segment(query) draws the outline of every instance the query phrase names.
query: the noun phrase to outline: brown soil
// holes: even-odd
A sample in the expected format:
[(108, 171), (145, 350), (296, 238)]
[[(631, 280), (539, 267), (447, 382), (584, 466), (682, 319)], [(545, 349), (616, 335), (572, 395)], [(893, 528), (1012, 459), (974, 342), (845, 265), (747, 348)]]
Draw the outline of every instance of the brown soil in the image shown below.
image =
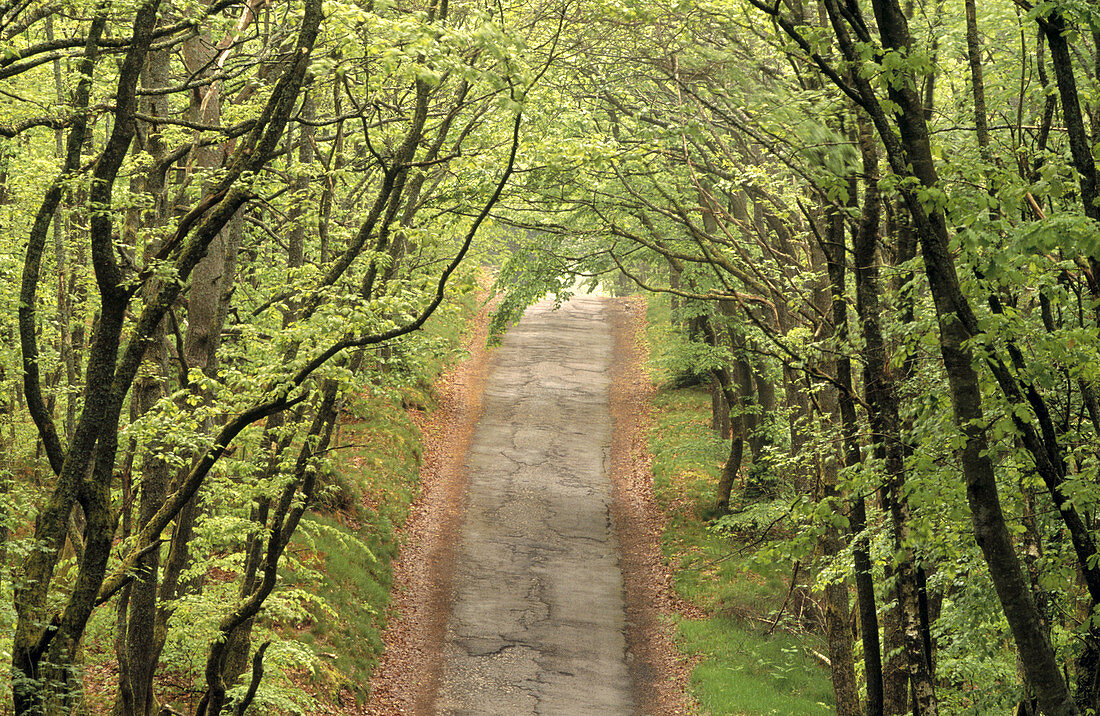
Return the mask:
[[(395, 569), (395, 616), (383, 637), (387, 649), (370, 683), (371, 696), (364, 713), (377, 716), (430, 714), (442, 667), (442, 646), (449, 610), (453, 558), (464, 511), (467, 477), (462, 466), (481, 410), (481, 399), (493, 358), (485, 346), (487, 308), (469, 339), (469, 358), (443, 377), (439, 385), (440, 406), (423, 425), (425, 444), (421, 491), (403, 530), (406, 540)], [(637, 299), (616, 299), (609, 302), (616, 347), (611, 393), (613, 432), (610, 469), (613, 486), (613, 522), (621, 548), (620, 560), (626, 593), (628, 661), (634, 682), (636, 714), (659, 716), (694, 713), (685, 694), (689, 668), (671, 640), (671, 625), (661, 617), (682, 610), (671, 588), (671, 577), (661, 558), (658, 544), (664, 519), (653, 498), (646, 441), (652, 385), (644, 371), (645, 351), (639, 340), (644, 324), (644, 301)]]
[(639, 298), (619, 298), (610, 303), (615, 349), (610, 400), (613, 425), (610, 472), (613, 489), (612, 520), (621, 549), (620, 562), (623, 573), (627, 610), (628, 629), (627, 634), (628, 658), (635, 686), (635, 713), (656, 716), (695, 713), (693, 704), (685, 694), (691, 667), (672, 641), (672, 624), (665, 616), (684, 612), (686, 607), (676, 596), (672, 588), (670, 571), (661, 557), (659, 545), (665, 518), (654, 499), (647, 439), (651, 418), (650, 402), (654, 387), (645, 371), (646, 351), (641, 339), (645, 329), (645, 301)]

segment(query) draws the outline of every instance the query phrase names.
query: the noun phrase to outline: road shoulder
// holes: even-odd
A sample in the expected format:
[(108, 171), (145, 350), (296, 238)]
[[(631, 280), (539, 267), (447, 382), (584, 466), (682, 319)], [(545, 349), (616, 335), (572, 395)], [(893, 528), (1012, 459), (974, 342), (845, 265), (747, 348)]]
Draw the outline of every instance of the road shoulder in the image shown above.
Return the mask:
[(654, 500), (647, 439), (650, 421), (650, 402), (654, 387), (644, 368), (647, 358), (644, 342), (646, 303), (641, 297), (611, 299), (608, 308), (615, 344), (610, 402), (613, 427), (610, 470), (613, 489), (612, 517), (621, 550), (620, 561), (624, 581), (628, 626), (627, 635), (628, 661), (634, 685), (634, 701), (637, 714), (668, 716), (694, 713), (687, 692), (690, 668), (672, 640), (672, 629), (668, 616), (681, 611), (671, 585), (671, 573), (661, 557), (660, 538), (663, 527), (663, 514)]

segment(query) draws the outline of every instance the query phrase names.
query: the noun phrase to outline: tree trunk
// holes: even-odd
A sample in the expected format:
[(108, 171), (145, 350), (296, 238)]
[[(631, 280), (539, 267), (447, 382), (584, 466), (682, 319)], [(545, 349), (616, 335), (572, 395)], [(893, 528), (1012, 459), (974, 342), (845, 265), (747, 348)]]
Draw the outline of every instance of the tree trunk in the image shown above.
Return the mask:
[(730, 441), (730, 452), (722, 469), (716, 491), (715, 508), (719, 515), (728, 513), (733, 487), (736, 483), (738, 474), (743, 460), (744, 442), (740, 427), (741, 421), (739, 416), (730, 420), (734, 425)]
[[(974, 323), (973, 313), (961, 291), (950, 250), (946, 219), (938, 209), (931, 210), (908, 188), (903, 192), (921, 245), (925, 269), (939, 321), (941, 352), (949, 383), (956, 423), (965, 439), (961, 459), (976, 539), (982, 550), (999, 597), (1043, 709), (1053, 716), (1078, 714), (1050, 644), (1045, 635), (1002, 512), (992, 463), (989, 457), (982, 398), (967, 327)], [(932, 188), (939, 185), (921, 104), (912, 84), (904, 81), (890, 87), (890, 98), (897, 106), (896, 127), (883, 110), (868, 80), (857, 76), (853, 79), (886, 148), (891, 167), (899, 176), (914, 176), (922, 186)], [(906, 53), (911, 43), (907, 23), (896, 0), (875, 0), (873, 4), (882, 42), (885, 48)], [(842, 51), (851, 62), (860, 58), (845, 28), (845, 17), (834, 0), (825, 0)]]
[(751, 370), (745, 361), (737, 359), (732, 368), (722, 368), (713, 372), (723, 394), (725, 403), (731, 407), (729, 412), (730, 434), (730, 452), (722, 470), (716, 492), (715, 509), (720, 514), (728, 513), (733, 487), (736, 483), (743, 462), (745, 438), (743, 414), (746, 402), (751, 399), (746, 393), (752, 389)]
[[(62, 182), (79, 167), (81, 150), (88, 130), (86, 116), (72, 121), (63, 170), (45, 194), (28, 237), (20, 295), (19, 323), (24, 365), (24, 387), (29, 406), (57, 481), (36, 516), (35, 535), (39, 548), (23, 559), (21, 584), (15, 589), (17, 618), (12, 657), (14, 711), (18, 713), (62, 714), (71, 711), (80, 695), (77, 661), (82, 636), (106, 572), (115, 529), (110, 496), (123, 395), (112, 387), (128, 300), (113, 247), (115, 228), (111, 211), (96, 211), (89, 218), (89, 239), (100, 297), (100, 323), (88, 360), (83, 409), (67, 449), (61, 446), (52, 417), (44, 408), (39, 375), (35, 312), (41, 260), (49, 228), (62, 194)], [(111, 208), (111, 191), (133, 137), (133, 114), (136, 109), (136, 86), (155, 23), (158, 5), (155, 0), (138, 8), (133, 23), (133, 42), (119, 66), (114, 112), (124, 121), (114, 123), (92, 174), (88, 198), (92, 205)], [(70, 517), (75, 504), (81, 505), (86, 521), (83, 554), (64, 609), (51, 624), (47, 599), (57, 563), (69, 532)], [(99, 43), (107, 18), (99, 13), (91, 23), (73, 103), (79, 114), (88, 108)]]
[[(1073, 161), (1079, 180), (1080, 196), (1085, 216), (1100, 223), (1100, 181), (1089, 138), (1086, 131), (1075, 79), (1071, 54), (1066, 37), (1068, 29), (1064, 16), (1055, 8), (1046, 18), (1038, 17), (1049, 47)], [(1076, 673), (1075, 697), (1078, 708), (1082, 711), (1100, 712), (1100, 627), (1090, 623), (1083, 636), (1081, 650), (1075, 665)], [(1100, 256), (1087, 256), (1092, 276), (1088, 284), (1094, 299), (1100, 299)], [(1095, 555), (1082, 555), (1078, 549), (1078, 557), (1085, 572), (1095, 568)], [(1076, 546), (1081, 540), (1076, 535), (1083, 529), (1067, 522)], [(1094, 590), (1089, 608), (1090, 614), (1095, 614), (1099, 603)], [(1100, 304), (1094, 307), (1094, 316), (1100, 323)], [(1073, 516), (1062, 511), (1063, 519)], [(1055, 504), (1061, 501), (1055, 494)]]
[(730, 439), (732, 434), (731, 413), (731, 407), (724, 394), (719, 378), (712, 372), (709, 382), (709, 390), (711, 401), (711, 429), (720, 437), (724, 439)]
[[(126, 612), (124, 639), (124, 664), (120, 663), (120, 711), (123, 716), (150, 716), (155, 712), (156, 703), (152, 686), (160, 651), (154, 649), (157, 601), (156, 594), (159, 578), (160, 550), (152, 550), (138, 562), (135, 578), (125, 598), (120, 600), (119, 609)], [(167, 394), (168, 357), (166, 332), (163, 320), (158, 326), (146, 354), (146, 368), (135, 382), (132, 401), (135, 419), (147, 413)], [(141, 466), (141, 487), (136, 527), (142, 529), (164, 502), (169, 488), (170, 470), (166, 462), (157, 456), (158, 449), (155, 443), (148, 450)], [(131, 225), (153, 230), (167, 220), (165, 175), (152, 170), (143, 177), (142, 186), (136, 188), (151, 198), (153, 209), (131, 218)], [(142, 81), (149, 87), (169, 86), (170, 55), (159, 50), (148, 55)], [(138, 134), (138, 147), (151, 155), (156, 163), (164, 156), (165, 148), (158, 125), (143, 125)], [(165, 117), (169, 114), (168, 97), (153, 96), (143, 101), (145, 114), (151, 117)], [(151, 281), (145, 288), (145, 301), (153, 300), (161, 288), (159, 281)], [(155, 239), (145, 246), (146, 263), (160, 250), (161, 242)]]
[[(678, 316), (680, 306), (680, 297), (674, 293), (670, 295), (670, 321), (673, 327), (681, 325)], [(669, 261), (669, 287), (674, 290), (679, 290), (681, 283), (681, 273), (676, 263)]]
[[(889, 373), (887, 356), (879, 320), (880, 311), (878, 267), (875, 255), (877, 233), (874, 229), (877, 222), (866, 221), (857, 232), (853, 248), (856, 282), (857, 304), (864, 344), (864, 381), (869, 418), (876, 451), (882, 456), (885, 473), (884, 494), (893, 532), (896, 564), (897, 625), (904, 649), (902, 662), (905, 678), (913, 697), (915, 714), (922, 716), (939, 712), (921, 625), (916, 565), (909, 538), (910, 513), (904, 494), (905, 470), (897, 389)], [(895, 684), (886, 708), (888, 712), (899, 707)], [(901, 711), (907, 710), (908, 695), (902, 695)]]
[[(866, 501), (861, 493), (853, 498), (850, 522), (854, 537), (853, 554), (863, 647), (865, 683), (867, 687), (866, 716), (882, 716), (886, 711), (885, 681), (884, 676), (869, 538), (863, 534), (867, 527)], [(853, 264), (857, 288), (868, 269), (867, 262), (874, 262), (874, 245), (878, 238), (881, 210), (881, 198), (878, 186), (879, 177), (877, 148), (871, 129), (857, 107), (855, 111), (858, 146), (863, 164), (864, 186), (864, 200), (859, 224), (853, 236)], [(849, 451), (855, 461), (859, 458), (859, 448), (854, 431), (858, 429), (853, 416), (844, 422), (852, 424), (845, 437), (853, 444)], [(847, 385), (851, 387), (851, 376), (849, 367)], [(870, 256), (867, 255), (867, 245), (871, 247)], [(844, 310), (834, 306), (834, 311)], [(854, 405), (849, 408), (854, 415)]]
[[(846, 580), (829, 581), (825, 589), (825, 630), (837, 716), (863, 716), (854, 666), (853, 635), (851, 629), (848, 584)], [(837, 528), (829, 526), (823, 539), (823, 550), (826, 555), (833, 558), (842, 553), (844, 546)]]
[[(844, 501), (838, 491), (838, 464), (841, 458), (846, 467), (856, 467), (860, 461), (855, 410), (852, 392), (851, 365), (842, 347), (830, 366), (836, 384), (824, 387), (820, 395), (824, 420), (840, 426), (843, 440), (839, 450), (825, 450), (818, 458), (823, 493), (822, 498), (829, 501), (833, 509), (839, 511)], [(859, 695), (855, 677), (853, 644), (847, 581), (831, 581), (826, 588), (825, 626), (838, 716), (861, 713)], [(822, 328), (822, 339), (834, 338), (839, 346), (845, 345), (849, 339), (846, 292), (845, 229), (842, 214), (831, 206), (824, 215), (825, 233), (819, 247), (819, 257), (825, 263), (828, 280), (826, 290), (814, 292), (818, 311), (827, 318)], [(832, 559), (838, 559), (845, 547), (837, 527), (829, 523), (822, 539), (823, 554)]]
[(764, 448), (770, 444), (769, 431), (772, 417), (776, 409), (776, 395), (774, 386), (757, 364), (753, 363), (753, 382), (755, 386), (759, 413), (755, 415), (755, 430), (749, 434), (751, 460), (755, 470), (760, 470)]

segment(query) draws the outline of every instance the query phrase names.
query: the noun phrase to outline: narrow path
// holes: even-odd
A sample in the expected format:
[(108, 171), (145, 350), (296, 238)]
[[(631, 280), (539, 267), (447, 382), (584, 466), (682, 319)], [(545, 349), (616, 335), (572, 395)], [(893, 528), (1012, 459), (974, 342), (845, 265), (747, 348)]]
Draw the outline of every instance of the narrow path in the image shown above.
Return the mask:
[(498, 352), (466, 463), (469, 487), (466, 515), (455, 554), (451, 614), (446, 631), (441, 682), (435, 705), (435, 713), (521, 716), (528, 714), (632, 714), (632, 684), (626, 661), (625, 616), (622, 578), (611, 523), (611, 485), (607, 472), (612, 429), (608, 398), (613, 341), (604, 303), (594, 298), (576, 298), (556, 312), (547, 303), (534, 306), (519, 325), (510, 330)]

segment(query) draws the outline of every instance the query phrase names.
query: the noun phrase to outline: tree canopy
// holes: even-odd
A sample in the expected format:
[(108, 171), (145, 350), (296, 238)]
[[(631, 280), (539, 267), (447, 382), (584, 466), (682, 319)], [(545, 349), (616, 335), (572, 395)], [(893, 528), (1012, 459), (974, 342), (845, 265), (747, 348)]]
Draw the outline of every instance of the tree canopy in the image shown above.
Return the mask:
[(252, 646), (265, 614), (297, 605), (280, 584), (279, 564), (306, 511), (331, 484), (327, 451), (350, 394), (399, 379), (428, 347), (420, 329), (477, 262), (494, 265), (500, 299), (493, 325), (501, 332), (534, 300), (601, 285), (670, 301), (679, 338), (672, 352), (681, 380), (707, 383), (730, 452), (715, 494), (715, 530), (734, 517), (733, 485), (761, 500), (784, 499), (799, 530), (784, 555), (813, 565), (839, 714), (995, 712), (1074, 714), (1100, 710), (1100, 557), (1097, 546), (1100, 348), (1100, 200), (1094, 147), (1100, 121), (1100, 13), (1079, 0), (924, 2), (889, 0), (499, 3), (212, 0), (197, 3), (21, 0), (0, 4), (0, 383), (5, 456), (0, 464), (0, 561), (15, 713), (69, 713), (83, 699), (82, 638), (95, 618), (115, 620), (119, 714), (156, 714), (154, 680), (183, 630), (203, 654), (196, 714), (242, 713), (257, 696), (266, 646)]

